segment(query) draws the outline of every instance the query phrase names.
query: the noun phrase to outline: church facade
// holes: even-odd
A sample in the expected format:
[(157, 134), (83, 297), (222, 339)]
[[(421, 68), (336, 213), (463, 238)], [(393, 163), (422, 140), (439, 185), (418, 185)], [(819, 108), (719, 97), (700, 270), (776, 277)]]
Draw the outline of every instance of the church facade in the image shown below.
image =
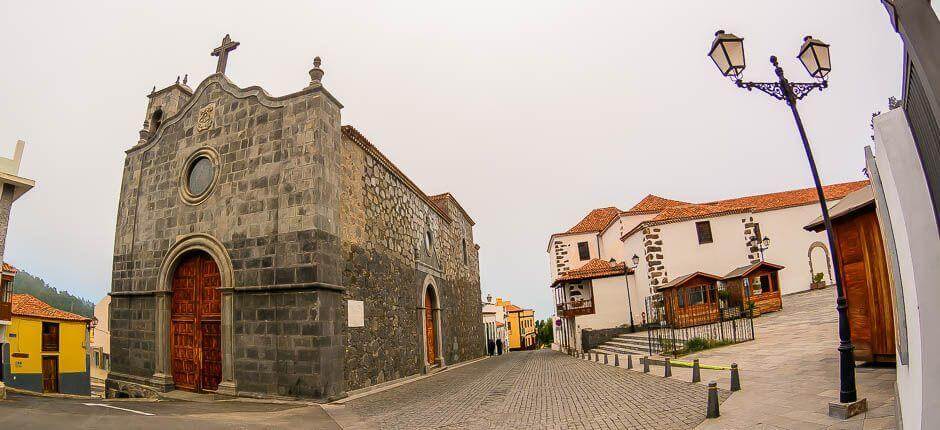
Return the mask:
[(150, 94), (146, 118), (138, 143), (126, 151), (115, 236), (110, 317), (112, 362), (106, 385), (108, 396), (146, 396), (174, 389), (260, 397), (298, 397), (328, 400), (383, 382), (431, 371), (485, 354), (481, 327), (478, 247), (473, 240), (473, 220), (450, 193), (428, 196), (356, 129), (340, 123), (342, 104), (320, 83), (324, 73), (317, 57), (306, 89), (276, 98), (257, 87), (239, 88), (224, 75), (228, 54), (239, 45), (227, 36), (213, 54), (219, 57), (217, 71), (192, 90), (185, 80)]

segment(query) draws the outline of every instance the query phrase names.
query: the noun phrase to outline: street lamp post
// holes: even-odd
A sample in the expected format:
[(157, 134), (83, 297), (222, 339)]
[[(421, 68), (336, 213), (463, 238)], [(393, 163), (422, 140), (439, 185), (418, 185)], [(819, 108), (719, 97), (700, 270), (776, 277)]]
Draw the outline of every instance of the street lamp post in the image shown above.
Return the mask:
[[(775, 55), (770, 57), (770, 61), (778, 78), (778, 82), (745, 82), (740, 78), (746, 66), (743, 45), (743, 39), (723, 31), (718, 31), (708, 54), (723, 75), (734, 79), (736, 85), (749, 91), (755, 88), (787, 104), (790, 108), (803, 144), (816, 189), (829, 244), (834, 248), (835, 242), (827, 204), (814, 159), (802, 121), (797, 108), (797, 101), (802, 99), (814, 89), (822, 90), (829, 86), (826, 79), (831, 69), (828, 45), (810, 36), (806, 36), (798, 54), (798, 58), (811, 76), (818, 81), (810, 83), (800, 83), (788, 81)], [(847, 312), (847, 304), (837, 252), (833, 252), (832, 256), (837, 295), (838, 322), (840, 343), (838, 349), (840, 356), (840, 404), (830, 403), (829, 415), (845, 418), (864, 411), (866, 407), (865, 399), (858, 400), (855, 379), (854, 348), (851, 338)]]
[[(632, 294), (630, 290), (629, 283), (629, 275), (630, 269), (635, 270), (638, 265), (639, 261), (639, 256), (635, 254), (634, 255), (631, 260), (633, 265), (632, 267), (628, 268), (625, 262), (625, 275), (626, 290), (628, 298), (628, 308), (630, 323), (630, 329), (631, 333), (635, 332), (635, 327), (634, 318), (632, 310)], [(609, 262), (613, 263), (617, 260), (611, 258)]]

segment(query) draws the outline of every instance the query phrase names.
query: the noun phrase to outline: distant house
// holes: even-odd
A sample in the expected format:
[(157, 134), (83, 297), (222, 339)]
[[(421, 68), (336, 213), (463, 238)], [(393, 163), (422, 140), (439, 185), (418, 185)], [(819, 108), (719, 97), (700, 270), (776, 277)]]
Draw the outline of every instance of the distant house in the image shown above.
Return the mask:
[(91, 343), (90, 374), (91, 385), (93, 391), (104, 393), (105, 389), (105, 384), (110, 367), (110, 341), (109, 320), (111, 296), (106, 296), (97, 303), (94, 309), (94, 318), (90, 338)]
[(4, 381), (5, 386), (41, 393), (58, 393), (84, 395), (90, 395), (90, 384), (87, 347), (89, 343), (89, 318), (59, 310), (28, 294), (12, 294), (12, 321), (8, 333), (9, 343), (4, 352)]
[[(561, 324), (558, 329), (568, 340), (555, 340), (560, 345), (578, 349), (582, 330), (605, 329), (632, 325), (641, 326), (652, 320), (646, 298), (662, 303), (664, 291), (677, 306), (675, 316), (693, 316), (703, 321), (710, 321), (718, 312), (710, 307), (701, 307), (700, 299), (713, 305), (718, 303), (716, 287), (719, 282), (731, 281), (750, 288), (747, 302), (753, 301), (760, 311), (779, 310), (779, 295), (811, 289), (814, 276), (822, 277), (825, 284), (833, 283), (829, 245), (824, 233), (808, 231), (801, 228), (820, 214), (819, 199), (814, 187), (693, 204), (649, 194), (627, 210), (611, 207), (594, 209), (568, 230), (551, 235), (547, 245), (554, 298)], [(868, 185), (868, 180), (826, 185), (824, 192), (828, 205), (834, 205), (850, 193)], [(746, 270), (764, 261), (772, 261), (777, 268), (761, 276), (733, 279), (735, 270)], [(713, 274), (713, 293), (703, 292), (711, 283), (702, 281), (694, 285), (677, 285), (676, 281), (697, 281), (702, 279), (679, 279), (694, 273)]]
[(530, 309), (524, 309), (505, 301), (504, 305), (507, 315), (507, 321), (510, 350), (518, 350), (533, 349), (537, 347), (536, 342), (536, 333), (534, 315), (534, 311)]
[(501, 299), (494, 300), (492, 296), (488, 295), (482, 305), (483, 319), (486, 347), (490, 341), (494, 342), (494, 348), (497, 340), (501, 338), (503, 346), (508, 348), (509, 342), (508, 334), (506, 330), (507, 312), (503, 306), (498, 305), (498, 301), (501, 302)]

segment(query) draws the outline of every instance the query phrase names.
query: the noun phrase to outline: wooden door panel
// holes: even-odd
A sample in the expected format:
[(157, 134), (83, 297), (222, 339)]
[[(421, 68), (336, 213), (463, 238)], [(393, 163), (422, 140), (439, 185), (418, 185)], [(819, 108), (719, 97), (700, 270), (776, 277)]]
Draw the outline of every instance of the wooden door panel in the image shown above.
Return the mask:
[(42, 372), (43, 392), (48, 393), (59, 393), (59, 388), (58, 379), (59, 375), (58, 366), (58, 357), (52, 356), (44, 356), (42, 359)]
[(436, 361), (436, 337), (433, 316), (432, 299), (431, 301), (430, 292), (427, 292), (425, 299), (425, 325), (427, 349), (427, 363), (433, 365)]
[(221, 379), (221, 308), (220, 275), (218, 267), (210, 256), (202, 252), (189, 255), (178, 265), (173, 281), (171, 340), (172, 371), (175, 384), (178, 388), (195, 391), (208, 390), (216, 390)]
[(201, 340), (202, 361), (201, 364), (201, 388), (215, 391), (221, 381), (222, 358), (221, 353), (221, 326), (219, 321), (202, 321)]

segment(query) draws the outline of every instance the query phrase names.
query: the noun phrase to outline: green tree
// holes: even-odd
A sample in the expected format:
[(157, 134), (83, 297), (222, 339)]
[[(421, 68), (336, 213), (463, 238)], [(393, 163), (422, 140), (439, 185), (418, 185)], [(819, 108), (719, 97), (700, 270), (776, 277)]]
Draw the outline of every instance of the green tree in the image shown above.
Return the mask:
[(14, 293), (23, 294), (29, 294), (58, 309), (78, 314), (90, 318), (94, 316), (94, 304), (86, 299), (73, 295), (66, 291), (60, 291), (51, 286), (42, 279), (29, 273), (24, 270), (19, 270), (14, 278), (13, 287)]
[(550, 346), (553, 341), (553, 334), (552, 319), (548, 318), (544, 320), (536, 320), (537, 334), (537, 340), (540, 346)]

